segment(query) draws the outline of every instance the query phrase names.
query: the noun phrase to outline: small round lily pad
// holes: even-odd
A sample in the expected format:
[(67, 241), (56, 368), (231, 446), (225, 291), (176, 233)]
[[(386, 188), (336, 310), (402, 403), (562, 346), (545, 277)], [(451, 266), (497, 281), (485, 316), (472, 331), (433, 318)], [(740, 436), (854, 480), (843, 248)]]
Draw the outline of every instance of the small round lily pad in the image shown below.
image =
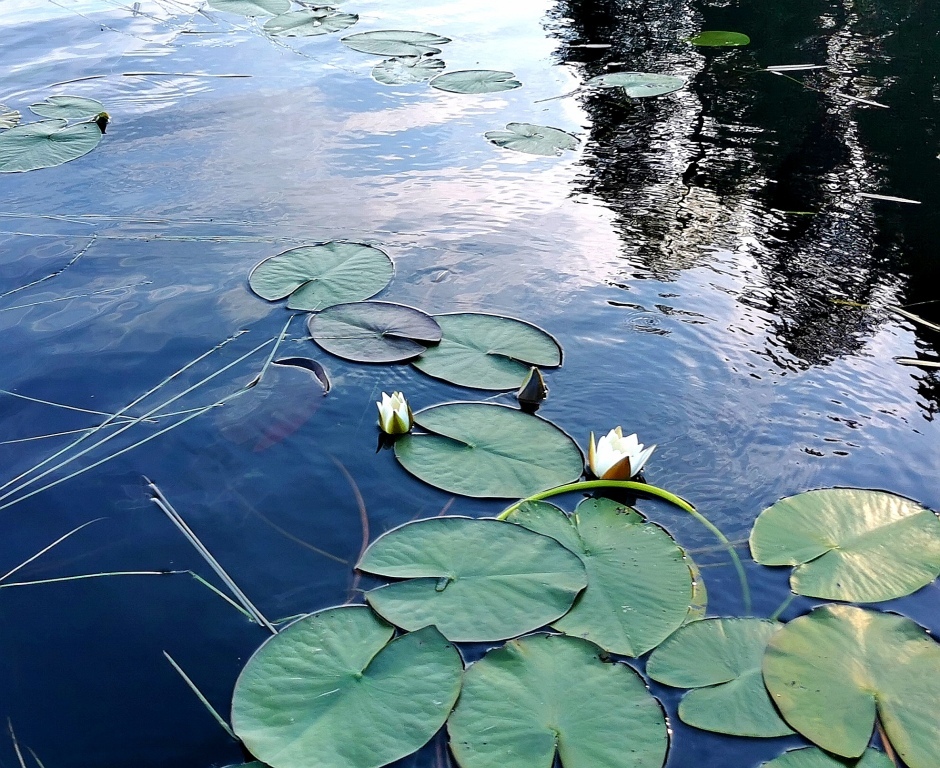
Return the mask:
[(692, 45), (707, 47), (739, 47), (749, 45), (751, 41), (747, 35), (738, 32), (720, 31), (704, 31), (693, 37), (688, 40)]
[(521, 87), (522, 83), (516, 79), (512, 72), (491, 70), (459, 70), (439, 75), (429, 82), (432, 87), (448, 92), (464, 94), (482, 94), (506, 91)]
[(442, 59), (431, 56), (399, 56), (384, 60), (373, 67), (372, 76), (376, 81), (385, 85), (402, 85), (426, 82), (442, 71), (446, 65)]
[(328, 7), (305, 8), (281, 14), (270, 19), (263, 25), (264, 31), (273, 36), (296, 37), (304, 37), (317, 36), (336, 32), (348, 28), (356, 23), (359, 18), (357, 14), (340, 12)]
[(560, 129), (535, 124), (514, 122), (507, 124), (506, 130), (485, 132), (485, 138), (496, 146), (524, 153), (546, 156), (560, 156), (564, 150), (572, 150), (577, 148), (579, 141), (575, 136)]
[(664, 95), (678, 90), (686, 86), (686, 80), (680, 77), (650, 73), (630, 72), (621, 72), (604, 74), (594, 77), (587, 81), (586, 85), (590, 87), (609, 88), (621, 88), (630, 98), (646, 98)]
[(451, 42), (451, 39), (438, 34), (407, 30), (377, 30), (354, 34), (341, 38), (341, 42), (348, 47), (359, 52), (377, 55), (394, 57), (405, 56), (419, 56), (440, 53), (438, 46)]

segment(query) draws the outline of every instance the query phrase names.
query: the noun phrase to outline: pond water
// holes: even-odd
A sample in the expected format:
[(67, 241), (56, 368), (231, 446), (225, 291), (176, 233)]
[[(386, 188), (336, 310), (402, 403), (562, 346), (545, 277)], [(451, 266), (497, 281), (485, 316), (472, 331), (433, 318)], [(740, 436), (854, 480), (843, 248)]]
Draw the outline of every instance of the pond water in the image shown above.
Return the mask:
[[(361, 15), (355, 31), (389, 28), (427, 30), (454, 38), (443, 53), (449, 69), (488, 68), (514, 71), (525, 87), (491, 95), (454, 95), (420, 85), (385, 87), (369, 77), (376, 58), (348, 50), (334, 36), (273, 41), (252, 21), (183, 0), (4, 0), (0, 25), (0, 102), (18, 110), (52, 94), (74, 94), (103, 101), (113, 121), (97, 150), (59, 168), (0, 176), (0, 389), (29, 397), (112, 414), (239, 330), (249, 330), (159, 392), (166, 400), (280, 333), (288, 314), (250, 293), (245, 277), (256, 262), (296, 245), (338, 239), (375, 243), (394, 258), (397, 274), (381, 298), (439, 312), (474, 310), (519, 316), (552, 332), (565, 348), (565, 366), (546, 375), (552, 393), (540, 412), (580, 441), (618, 425), (657, 446), (645, 478), (690, 499), (742, 548), (756, 514), (783, 496), (825, 486), (882, 487), (940, 509), (940, 381), (934, 373), (896, 363), (898, 357), (936, 360), (938, 335), (893, 313), (890, 307), (937, 300), (938, 74), (940, 7), (911, 0), (803, 0), (787, 3), (549, 0), (405, 3), (349, 0), (342, 8)], [(362, 544), (360, 493), (371, 537), (409, 520), (440, 513), (495, 515), (505, 504), (452, 497), (405, 474), (388, 451), (376, 452), (375, 401), (382, 391), (404, 390), (415, 409), (451, 400), (491, 398), (427, 378), (407, 366), (363, 366), (333, 358), (310, 343), (296, 320), (285, 350), (323, 362), (334, 386), (325, 398), (305, 372), (280, 368), (247, 395), (158, 436), (160, 425), (141, 424), (44, 479), (52, 481), (151, 435), (152, 441), (0, 511), (0, 574), (84, 522), (96, 521), (17, 573), (18, 581), (117, 571), (193, 570), (210, 577), (204, 561), (150, 501), (144, 477), (152, 478), (267, 617), (280, 618), (359, 599), (351, 568)], [(242, 756), (166, 662), (169, 652), (222, 713), (241, 665), (267, 634), (187, 575), (137, 575), (0, 590), (0, 715), (47, 766), (222, 766)], [(0, 393), (0, 483), (14, 478), (68, 443), (68, 437), (31, 438), (88, 427), (96, 416)], [(750, 741), (694, 731), (673, 717), (679, 693), (659, 686), (675, 731), (669, 766), (757, 766), (801, 739)], [(716, 616), (742, 613), (735, 573), (707, 530), (664, 504), (639, 504), (697, 555)], [(581, 137), (579, 151), (544, 159), (498, 149), (482, 136), (515, 120), (556, 126)], [(607, 92), (565, 95), (591, 76), (624, 69), (687, 76), (686, 90), (632, 104)], [(265, 361), (259, 352), (164, 410), (207, 405), (246, 384)], [(770, 615), (786, 596), (788, 571), (749, 566), (756, 615)], [(935, 585), (886, 605), (940, 633), (940, 594)], [(701, 29), (734, 29), (751, 34), (747, 49), (697, 49), (682, 41)], [(827, 64), (829, 70), (793, 74), (818, 91), (760, 70), (764, 65)], [(444, 760), (440, 738), (406, 764), (427, 767)], [(0, 742), (0, 765), (16, 764), (12, 744)], [(783, 616), (804, 613), (814, 602), (797, 598)], [(940, 303), (910, 307), (936, 321)], [(868, 198), (865, 193), (911, 198), (919, 205)], [(6, 295), (65, 266), (52, 280)], [(833, 94), (886, 104), (886, 110)]]

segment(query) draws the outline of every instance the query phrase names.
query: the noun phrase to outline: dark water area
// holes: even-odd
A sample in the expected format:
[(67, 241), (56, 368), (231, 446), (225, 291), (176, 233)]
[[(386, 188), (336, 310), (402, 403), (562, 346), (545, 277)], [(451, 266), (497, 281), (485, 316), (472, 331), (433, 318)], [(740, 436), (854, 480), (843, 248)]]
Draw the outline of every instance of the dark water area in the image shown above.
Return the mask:
[[(424, 29), (454, 38), (442, 53), (450, 69), (487, 68), (515, 71), (523, 89), (469, 97), (417, 86), (382, 86), (369, 77), (375, 58), (346, 49), (334, 35), (282, 42), (264, 37), (257, 22), (179, 1), (4, 0), (0, 7), (0, 103), (19, 110), (53, 93), (87, 96), (104, 102), (113, 122), (95, 151), (58, 168), (0, 177), (0, 390), (112, 414), (240, 330), (247, 330), (129, 412), (138, 415), (181, 394), (157, 414), (206, 406), (237, 390), (257, 374), (267, 352), (258, 351), (190, 393), (187, 389), (280, 333), (289, 313), (252, 295), (245, 280), (254, 263), (296, 245), (338, 239), (376, 243), (395, 260), (396, 276), (379, 298), (438, 312), (473, 310), (520, 316), (549, 330), (565, 348), (565, 365), (545, 375), (552, 393), (540, 412), (580, 442), (617, 425), (658, 446), (645, 472), (648, 481), (687, 497), (747, 553), (746, 539), (757, 513), (782, 497), (830, 485), (886, 489), (940, 509), (940, 374), (896, 363), (895, 357), (937, 360), (939, 335), (890, 311), (900, 305), (940, 323), (937, 250), (940, 6), (916, 0), (762, 3), (662, 1), (362, 2), (343, 4), (362, 18), (353, 30)], [(453, 497), (405, 474), (388, 451), (376, 452), (375, 405), (382, 391), (404, 390), (415, 409), (462, 398), (510, 403), (512, 397), (452, 387), (404, 366), (355, 366), (317, 349), (296, 320), (284, 350), (323, 362), (334, 386), (325, 398), (306, 372), (277, 366), (256, 390), (159, 435), (170, 420), (137, 424), (72, 464), (52, 471), (25, 494), (149, 437), (138, 447), (8, 507), (0, 498), (0, 576), (84, 522), (96, 521), (7, 579), (20, 582), (115, 571), (194, 571), (211, 580), (206, 564), (150, 500), (144, 476), (152, 479), (266, 616), (278, 619), (362, 598), (351, 568), (364, 541), (357, 491), (366, 509), (370, 538), (409, 520), (439, 514), (493, 515), (505, 504)], [(243, 757), (165, 660), (168, 652), (224, 714), (239, 670), (267, 634), (186, 574), (109, 577), (0, 590), (0, 716), (49, 768), (225, 766)], [(0, 485), (62, 449), (75, 436), (41, 437), (93, 426), (102, 417), (0, 393)], [(802, 739), (741, 740), (690, 729), (674, 715), (681, 692), (653, 685), (671, 715), (673, 768), (750, 768), (776, 756)], [(645, 501), (638, 506), (693, 552), (709, 590), (709, 615), (740, 615), (745, 608), (727, 555), (697, 522), (663, 504)], [(482, 136), (512, 121), (542, 123), (578, 134), (583, 148), (559, 158), (537, 158), (497, 149)], [(569, 92), (591, 76), (624, 69), (688, 77), (688, 88), (661, 98), (632, 103), (609, 92)], [(748, 565), (756, 615), (769, 616), (788, 595), (787, 571)], [(935, 584), (878, 608), (899, 611), (940, 634), (940, 594)], [(683, 41), (701, 29), (731, 29), (752, 36), (746, 49), (696, 49)], [(442, 766), (446, 751), (440, 738), (402, 766)], [(827, 65), (789, 79), (760, 70), (783, 63)], [(0, 736), (0, 766), (18, 765), (12, 744)], [(815, 604), (799, 597), (783, 613), (791, 619)], [(865, 193), (911, 198), (920, 205), (866, 198)], [(81, 256), (53, 279), (10, 293), (58, 270)], [(833, 93), (885, 104), (884, 110)]]

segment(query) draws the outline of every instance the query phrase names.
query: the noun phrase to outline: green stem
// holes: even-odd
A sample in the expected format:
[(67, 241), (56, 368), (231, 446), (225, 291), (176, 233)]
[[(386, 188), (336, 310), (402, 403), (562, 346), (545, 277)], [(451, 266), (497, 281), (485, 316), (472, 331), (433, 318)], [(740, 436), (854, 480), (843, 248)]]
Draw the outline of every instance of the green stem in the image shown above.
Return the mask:
[(772, 621), (778, 621), (783, 612), (787, 609), (796, 596), (796, 593), (791, 592), (769, 618)]

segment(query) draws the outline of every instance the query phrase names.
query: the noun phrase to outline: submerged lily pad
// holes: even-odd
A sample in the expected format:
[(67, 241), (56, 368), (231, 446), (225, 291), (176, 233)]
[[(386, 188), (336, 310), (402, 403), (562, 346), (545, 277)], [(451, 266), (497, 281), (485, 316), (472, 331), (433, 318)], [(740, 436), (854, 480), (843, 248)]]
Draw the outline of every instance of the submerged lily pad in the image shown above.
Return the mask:
[(78, 158), (92, 151), (99, 143), (103, 134), (96, 122), (83, 122), (70, 125), (64, 120), (45, 120), (16, 126), (0, 133), (0, 173), (24, 172), (43, 168), (54, 167)]
[(359, 33), (341, 38), (341, 42), (351, 49), (365, 53), (392, 57), (411, 56), (420, 56), (440, 53), (440, 49), (435, 46), (451, 42), (450, 38), (431, 33), (406, 30), (379, 30)]
[(940, 574), (940, 520), (935, 513), (908, 499), (887, 492), (856, 489), (821, 489), (783, 499), (761, 513), (752, 530), (750, 544), (753, 556), (760, 564), (796, 566), (790, 580), (792, 590), (800, 595), (855, 602), (875, 602), (905, 596), (930, 583)]
[(19, 124), (21, 117), (21, 113), (6, 106), (7, 105), (0, 104), (0, 130), (5, 130), (14, 127)]
[(870, 748), (866, 750), (860, 759), (847, 761), (833, 756), (815, 747), (805, 747), (786, 752), (778, 758), (762, 764), (762, 768), (896, 768), (894, 762), (884, 753)]
[(426, 82), (439, 73), (446, 67), (445, 62), (440, 58), (424, 56), (400, 56), (387, 59), (374, 66), (372, 72), (372, 77), (377, 81), (386, 85), (395, 85), (412, 84)]
[(101, 102), (94, 99), (76, 96), (63, 95), (47, 97), (44, 101), (32, 104), (29, 109), (37, 115), (48, 118), (75, 120), (83, 120), (92, 118), (104, 111), (104, 106)]
[(504, 131), (490, 131), (485, 133), (485, 138), (497, 146), (516, 151), (543, 156), (560, 156), (564, 150), (572, 150), (577, 148), (579, 140), (571, 134), (556, 128), (534, 124), (513, 122), (508, 124)]
[(382, 250), (366, 244), (332, 241), (318, 245), (298, 247), (269, 258), (256, 265), (249, 275), (249, 286), (259, 296), (270, 301), (282, 299), (289, 296), (288, 308), (315, 311), (337, 304), (370, 298), (387, 286), (393, 274), (393, 266), (389, 257)]
[(301, 619), (264, 643), (247, 662), (236, 683), (232, 708), (232, 728), (251, 753), (272, 768), (378, 768), (409, 754), (423, 746), (445, 722), (460, 690), (462, 664), (458, 651), (431, 626), (393, 640), (394, 630), (363, 605), (328, 609)]
[(558, 367), (562, 362), (562, 351), (556, 340), (541, 328), (514, 318), (478, 313), (454, 313), (434, 316), (444, 333), (440, 345), (431, 349), (412, 364), (425, 374), (462, 386), (480, 389), (505, 390), (516, 389), (521, 385), (533, 365), (542, 368)]
[(560, 632), (589, 640), (610, 652), (628, 656), (639, 656), (656, 646), (681, 626), (688, 616), (693, 594), (691, 573), (682, 550), (664, 529), (648, 521), (637, 512), (610, 499), (600, 498), (583, 500), (570, 518), (556, 506), (540, 502), (523, 504), (508, 517), (509, 521), (557, 540), (582, 560), (588, 573), (588, 585), (569, 612), (551, 625)]
[(333, 306), (309, 317), (308, 326), (312, 339), (327, 351), (341, 358), (358, 362), (386, 363), (403, 361), (416, 357), (441, 340), (441, 328), (433, 318), (420, 310), (398, 304), (383, 302), (357, 302)]
[(375, 611), (392, 623), (409, 630), (434, 624), (446, 638), (456, 642), (500, 641), (541, 627), (565, 613), (586, 583), (585, 569), (578, 558), (553, 539), (498, 520), (442, 517), (406, 524), (383, 535), (367, 549), (357, 566), (361, 571), (404, 580), (366, 592), (366, 598)]
[(513, 72), (489, 70), (459, 70), (439, 75), (429, 82), (431, 86), (444, 91), (463, 94), (481, 94), (505, 91), (521, 87), (522, 83), (516, 79)]
[(858, 757), (866, 750), (873, 730), (875, 720), (878, 716), (895, 751), (909, 768), (937, 768), (937, 714), (940, 710), (940, 645), (913, 621), (904, 617), (843, 605), (825, 605), (788, 623), (770, 638), (763, 662), (764, 681), (777, 707), (790, 726), (823, 749), (845, 757)]
[(275, 16), (285, 13), (290, 10), (291, 5), (290, 0), (209, 0), (209, 7), (218, 10), (242, 15), (250, 17), (268, 15)]
[(764, 685), (761, 666), (767, 642), (782, 625), (776, 622), (752, 618), (710, 618), (686, 624), (652, 652), (647, 665), (647, 672), (654, 680), (673, 687), (692, 689), (682, 698), (678, 713), (683, 722), (700, 729), (732, 735), (756, 737), (778, 737), (793, 733), (777, 712)]
[(691, 38), (687, 41), (694, 45), (706, 47), (737, 47), (749, 45), (751, 41), (747, 35), (738, 32), (720, 31), (704, 31)]
[(336, 32), (347, 28), (355, 24), (359, 18), (357, 14), (340, 12), (328, 7), (318, 7), (314, 8), (306, 8), (281, 14), (270, 19), (263, 25), (264, 31), (274, 36), (297, 37), (317, 36)]
[(587, 81), (586, 85), (590, 87), (609, 88), (622, 88), (630, 98), (645, 98), (663, 95), (679, 90), (686, 85), (686, 80), (680, 77), (648, 73), (630, 72), (621, 72), (604, 74), (594, 77)]
[(395, 455), (405, 469), (423, 481), (452, 493), (475, 497), (524, 498), (542, 490), (575, 481), (582, 475), (584, 458), (574, 441), (559, 428), (540, 418), (509, 407), (482, 403), (454, 403), (431, 407), (414, 414), (415, 424), (432, 434), (412, 433), (401, 437), (395, 444)]
[(600, 659), (601, 650), (583, 639), (543, 634), (514, 640), (488, 654), (468, 668), (459, 702), (448, 723), (451, 749), (461, 768), (552, 768), (557, 753), (564, 768), (662, 768), (669, 742), (663, 708), (647, 689), (641, 677), (629, 666)]

